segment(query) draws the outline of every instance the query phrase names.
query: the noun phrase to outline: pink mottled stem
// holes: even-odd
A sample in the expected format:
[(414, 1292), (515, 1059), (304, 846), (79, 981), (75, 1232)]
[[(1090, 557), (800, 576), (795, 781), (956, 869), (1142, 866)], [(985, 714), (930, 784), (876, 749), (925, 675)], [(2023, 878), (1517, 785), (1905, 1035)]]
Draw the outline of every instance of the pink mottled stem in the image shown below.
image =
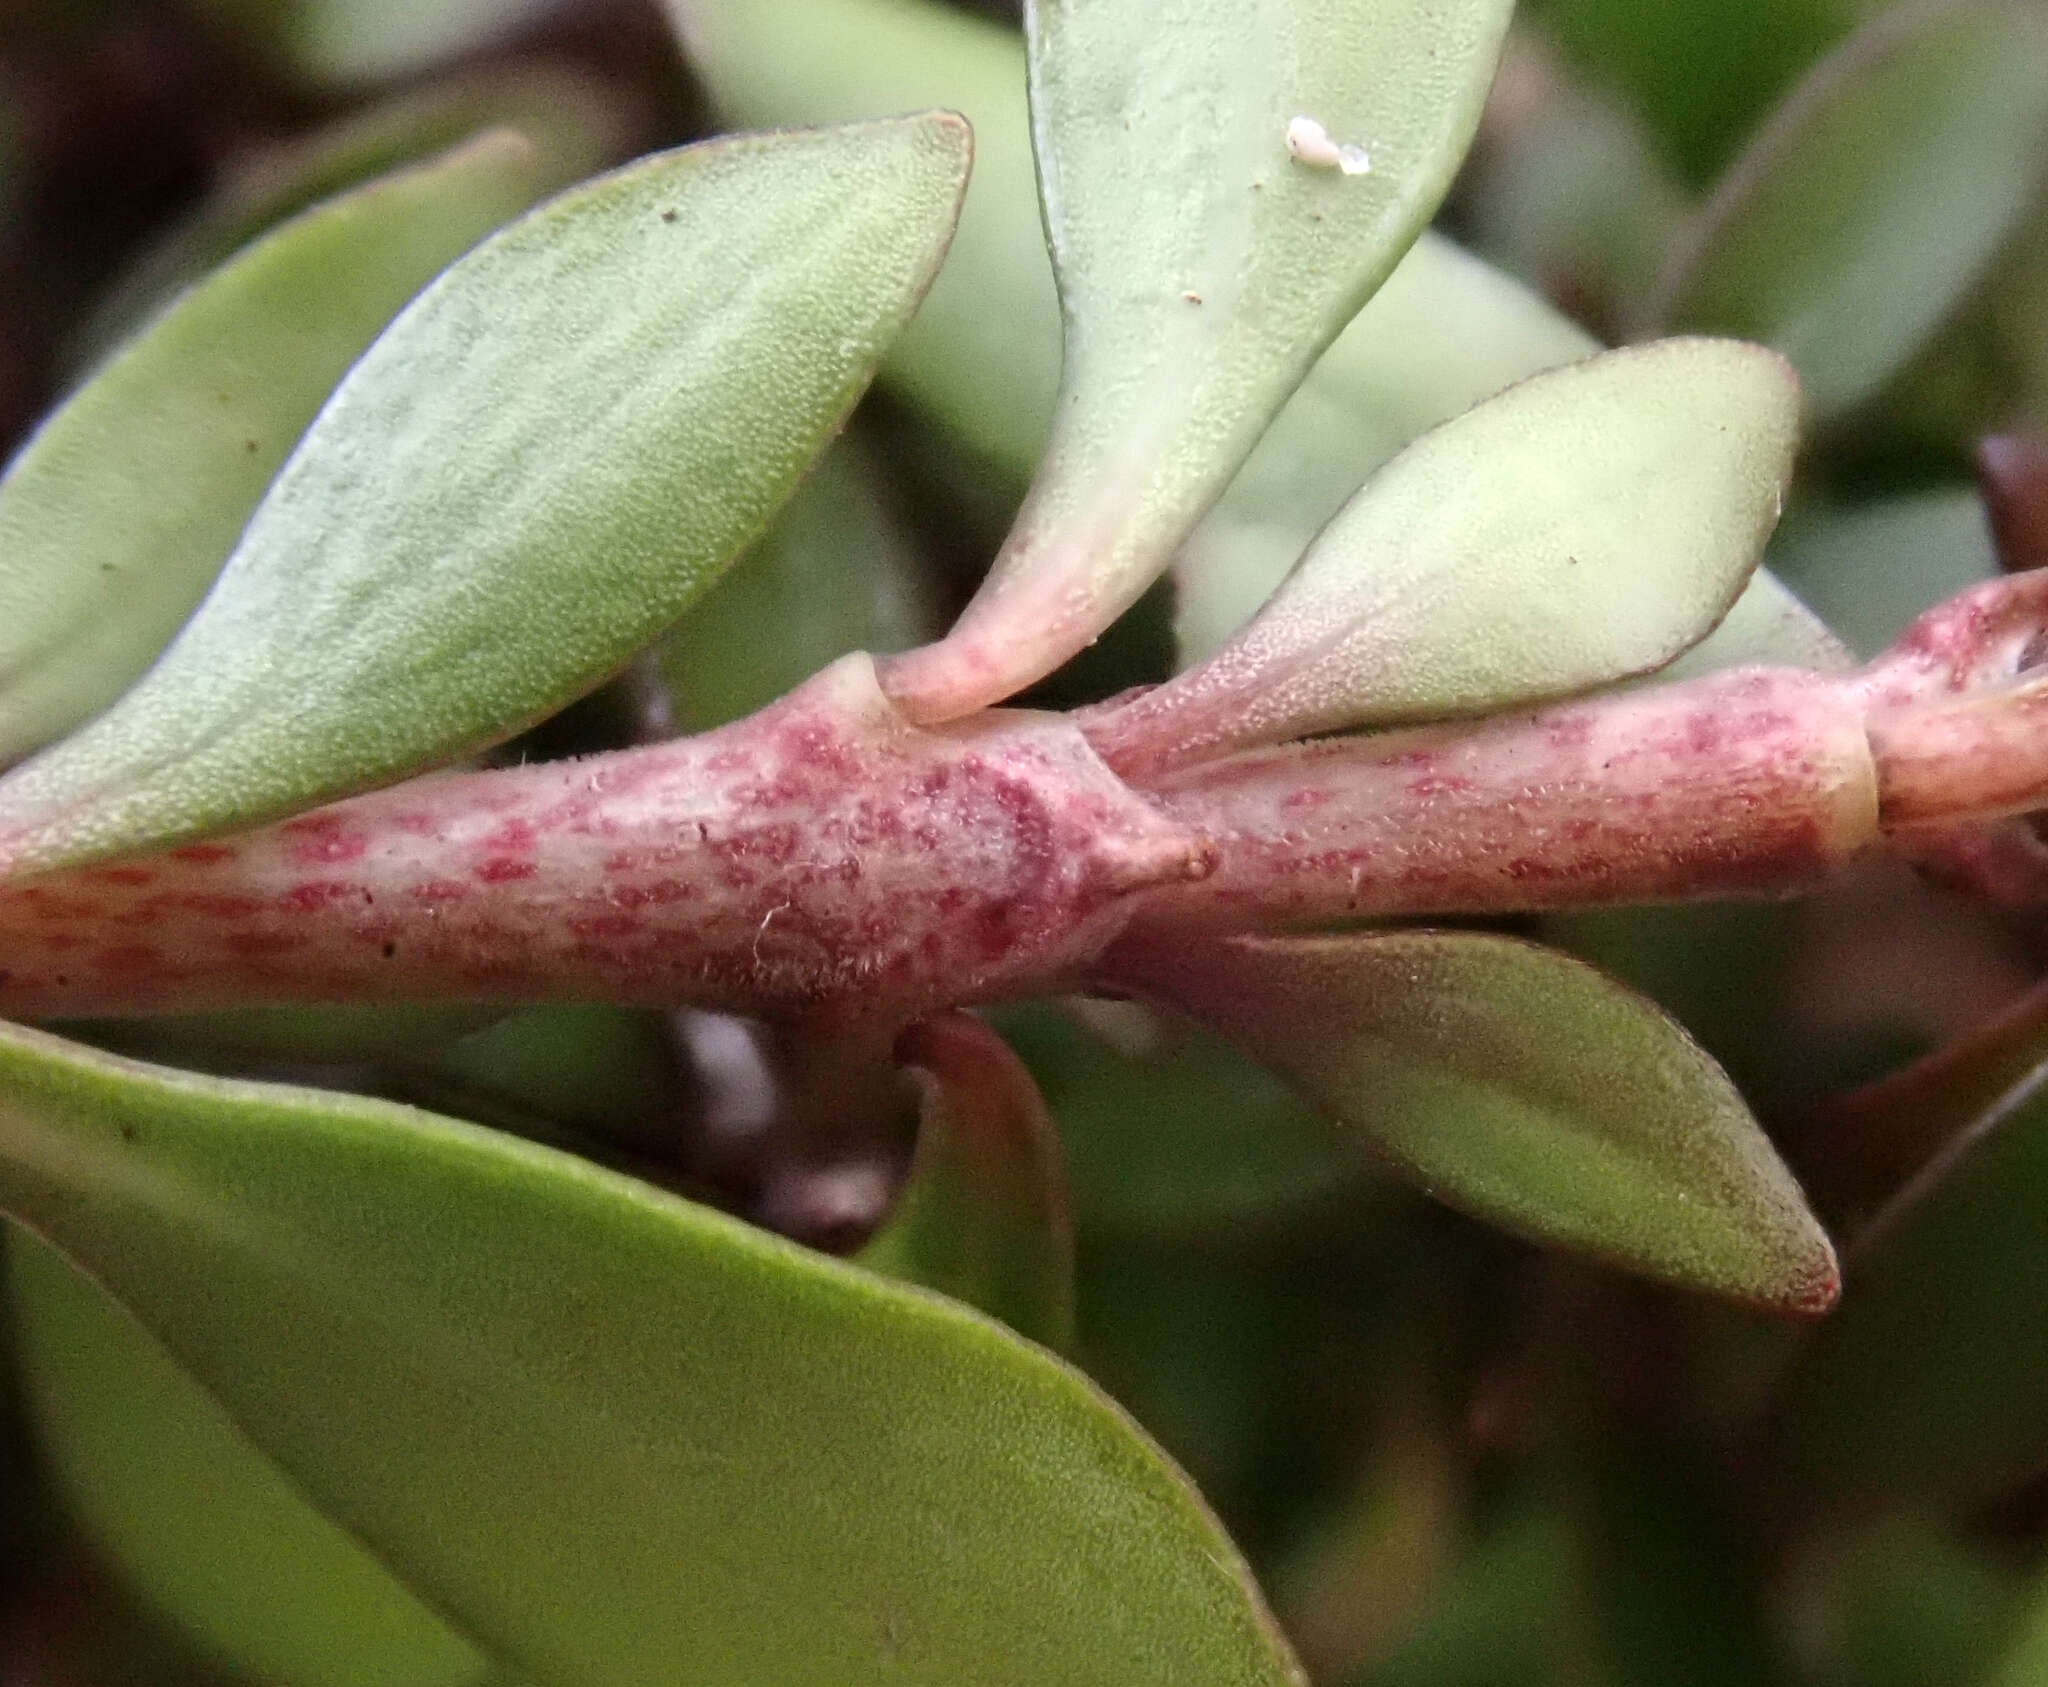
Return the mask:
[(416, 781), (243, 836), (0, 889), (0, 1013), (15, 1017), (145, 1013), (272, 1001), (587, 998), (786, 1015), (894, 1016), (899, 1024), (941, 1003), (1018, 989), (1094, 953), (1120, 928), (1137, 891), (1207, 869), (1208, 850), (1114, 779), (1074, 729), (1057, 718), (1000, 712), (932, 732), (909, 727), (880, 695), (867, 658), (848, 658), (749, 721), (692, 740), (572, 762)]
[[(1073, 986), (1128, 925), (1148, 942), (1186, 932), (1792, 891), (1894, 830), (1902, 848), (1995, 888), (2048, 882), (2039, 841), (2020, 821), (1984, 821), (2048, 806), (2048, 687), (2028, 670), (2048, 616), (2048, 580), (2020, 575), (1971, 592), (1925, 617), (1889, 658), (1852, 677), (1752, 668), (1479, 722), (1255, 750), (1128, 784), (1108, 768), (1073, 718), (999, 710), (929, 729), (913, 725), (883, 696), (868, 658), (851, 656), (750, 720), (692, 740), (574, 762), (417, 781), (239, 837), (0, 887), (0, 1014), (22, 1018), (145, 1013), (285, 1001), (589, 999), (706, 1007), (801, 1023), (807, 1040), (874, 1057), (902, 1025), (943, 1005)], [(826, 1113), (851, 1059), (815, 1066)]]
[(1484, 723), (1330, 740), (1247, 753), (1167, 778), (1153, 793), (1168, 816), (1217, 842), (1219, 869), (1200, 884), (1153, 894), (1142, 915), (1148, 928), (1182, 922), (1231, 928), (1424, 913), (1465, 914), (1793, 890), (1877, 838), (1877, 782), (1858, 697), (1838, 680), (1787, 670), (1746, 669), (1673, 688), (1632, 692)]

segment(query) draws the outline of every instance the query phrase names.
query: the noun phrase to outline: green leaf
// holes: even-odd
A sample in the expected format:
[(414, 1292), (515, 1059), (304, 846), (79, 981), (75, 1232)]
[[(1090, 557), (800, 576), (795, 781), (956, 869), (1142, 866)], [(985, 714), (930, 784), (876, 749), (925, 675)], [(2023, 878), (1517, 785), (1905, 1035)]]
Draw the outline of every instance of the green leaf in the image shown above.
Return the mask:
[(924, 719), (955, 716), (1014, 692), (1089, 643), (1158, 576), (1316, 359), (1394, 266), (1434, 210), (1475, 127), (1510, 8), (1506, 0), (1223, 0), (1195, 9), (1151, 0), (1044, 0), (1029, 13), (1032, 111), (1042, 199), (1065, 315), (1065, 357), (1055, 431), (1024, 511), (982, 591), (947, 641), (887, 664), (884, 683), (904, 707)]
[(531, 146), (503, 131), (422, 166), (400, 172), (303, 214), (181, 297), (42, 426), (0, 480), (0, 760), (13, 760), (109, 705), (146, 669), (210, 587), (262, 493), (342, 375), (405, 302), (477, 240), (526, 206), (544, 186)]
[(762, 529), (856, 397), (942, 256), (967, 166), (968, 132), (958, 117), (930, 114), (861, 126), (714, 142), (647, 159), (560, 197), (479, 248), (413, 303), (351, 371), (258, 508), (210, 600), (147, 678), (93, 725), (0, 782), (0, 857), (16, 872), (93, 859), (245, 825), (405, 775), (505, 737), (590, 688), (680, 613)]
[(487, 1677), (489, 1663), (331, 1521), (319, 1514), (121, 1309), (54, 1251), (24, 1231), (9, 1235), (7, 1281), (23, 1381), (41, 1450), (73, 1518), (132, 1588), (220, 1657), (256, 1677), (306, 1687), (466, 1687)]
[(1277, 1684), (1298, 1681), (1231, 1547), (1178, 1472), (1082, 1377), (976, 1313), (817, 1255), (587, 1164), (493, 1133), (374, 1102), (161, 1073), (16, 1030), (0, 1035), (0, 1202), (113, 1292), (312, 1500), (451, 1618), (539, 1684), (831, 1684)]
[(2048, 15), (2035, 0), (1941, 0), (1887, 12), (1816, 69), (1736, 163), (1672, 262), (1652, 314), (1661, 323), (1742, 335), (1772, 343), (1798, 366), (1813, 414), (1829, 417), (1867, 398), (1904, 365), (1962, 299), (2032, 203), (2048, 141)]
[(164, 302), (284, 219), (370, 178), (427, 157), (492, 128), (511, 128), (533, 143), (535, 192), (554, 191), (595, 172), (623, 152), (622, 116), (609, 90), (559, 68), (518, 63), (447, 79), (348, 116), (305, 137), (237, 159), (196, 212), (150, 246), (70, 337), (67, 349), (75, 363), (94, 360)]
[(1074, 1314), (1074, 1241), (1059, 1139), (1031, 1076), (1001, 1038), (972, 1016), (953, 1012), (923, 1021), (904, 1035), (896, 1055), (926, 1080), (917, 1145), (909, 1177), (888, 1220), (857, 1257), (864, 1267), (950, 1295), (987, 1313), (1043, 1345), (1061, 1351), (1072, 1345)]
[(1524, 16), (1557, 42), (1585, 74), (1610, 88), (1657, 130), (1666, 152), (1692, 183), (1708, 183), (1781, 92), (1844, 32), (1886, 0), (1691, 0), (1685, 5), (1642, 5), (1639, 0), (1533, 0)]
[(1824, 1311), (1836, 1294), (1835, 1257), (1798, 1190), (1725, 1076), (1670, 1019), (1591, 969), (1554, 952), (1494, 935), (1415, 932), (1302, 938), (1242, 938), (1200, 945), (1125, 946), (1113, 960), (1115, 978), (1157, 995), (1222, 1032), (1298, 1086), (1312, 1102), (1441, 1199), (1533, 1239), (1579, 1249), (1646, 1276), (1787, 1312)]
[(1480, 714), (1582, 691), (1660, 666), (1703, 637), (1737, 599), (1777, 518), (1797, 439), (1797, 385), (1781, 358), (1738, 342), (1680, 340), (1621, 350), (1532, 378), (1417, 441), (1371, 480), (1318, 539), (1257, 618), (1209, 662), (1115, 711), (1092, 737), (1121, 769), (1151, 768), (1327, 730)]
[[(941, 104), (964, 111), (976, 129), (976, 167), (951, 255), (922, 310), (889, 353), (883, 377), (1019, 485), (1037, 465), (1050, 423), (1059, 368), (1059, 315), (1032, 178), (1022, 44), (1014, 32), (931, 0), (667, 0), (693, 64), (728, 117), (751, 127), (817, 121)], [(1177, 615), (1183, 650), (1204, 655), (1244, 622), (1362, 479), (1412, 438), (1520, 378), (1597, 351), (1597, 343), (1529, 290), (1442, 238), (1426, 231), (1287, 402), (1224, 497), (1199, 526), (1178, 561)]]
[(1210, 655), (1244, 625), (1368, 476), (1417, 436), (1456, 417), (1515, 382), (1596, 353), (1600, 344), (1529, 290), (1434, 232), (1426, 230), (1281, 411), (1222, 500), (1201, 522), (1175, 562), (1176, 627), (1184, 663)]
[(339, 1003), (268, 1006), (123, 1019), (74, 1020), (52, 1028), (64, 1035), (139, 1058), (230, 1072), (299, 1064), (347, 1065), (425, 1051), (469, 1036), (505, 1017), (505, 1004), (437, 1000), (405, 1003)]

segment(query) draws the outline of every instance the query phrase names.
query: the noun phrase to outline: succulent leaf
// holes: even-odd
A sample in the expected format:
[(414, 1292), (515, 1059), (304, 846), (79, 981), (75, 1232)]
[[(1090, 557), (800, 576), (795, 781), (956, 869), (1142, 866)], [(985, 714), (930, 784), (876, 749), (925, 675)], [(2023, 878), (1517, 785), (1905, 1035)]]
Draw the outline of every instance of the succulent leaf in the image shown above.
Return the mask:
[(0, 859), (17, 872), (123, 853), (241, 826), (396, 778), (500, 740), (595, 685), (680, 613), (765, 526), (856, 398), (943, 255), (968, 164), (969, 135), (960, 118), (938, 113), (856, 126), (713, 142), (650, 158), (564, 194), (470, 254), (414, 303), (352, 370), (258, 508), (208, 603), (143, 682), (91, 726), (0, 781)]
[(1180, 1474), (1080, 1375), (976, 1313), (807, 1251), (583, 1162), (491, 1132), (360, 1098), (195, 1078), (121, 1062), (29, 1031), (0, 1031), (0, 1203), (110, 1290), (317, 1506), (525, 1678), (554, 1687), (650, 1682), (1032, 1684), (1282, 1687), (1299, 1680), (1234, 1551)]
[(1812, 1314), (1831, 1306), (1838, 1286), (1834, 1255), (1798, 1189), (1726, 1077), (1681, 1029), (1646, 1001), (1557, 952), (1486, 934), (1410, 932), (1133, 945), (1112, 959), (1114, 978), (1159, 996), (1232, 1038), (1434, 1195), (1533, 1239), (1582, 1250), (1644, 1275), (1779, 1310)]

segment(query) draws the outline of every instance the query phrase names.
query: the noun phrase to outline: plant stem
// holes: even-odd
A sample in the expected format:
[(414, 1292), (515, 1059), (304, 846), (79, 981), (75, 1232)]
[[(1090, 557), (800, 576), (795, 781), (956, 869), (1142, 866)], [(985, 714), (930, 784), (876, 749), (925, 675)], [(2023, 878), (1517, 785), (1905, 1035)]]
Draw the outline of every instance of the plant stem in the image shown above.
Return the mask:
[(806, 1043), (864, 1051), (869, 1066), (903, 1026), (941, 1006), (1070, 988), (1134, 920), (1151, 942), (1174, 933), (1793, 891), (1896, 829), (1901, 848), (2017, 894), (2048, 874), (2025, 822), (1991, 820), (2048, 804), (2048, 681), (2021, 678), (2048, 617), (2048, 581), (2026, 574), (1980, 587), (1925, 617), (1887, 659), (1847, 678), (1777, 669), (1736, 669), (1680, 686), (1623, 690), (1525, 715), (1242, 753), (1133, 785), (1111, 773), (1072, 717), (995, 710), (933, 729), (911, 725), (882, 694), (869, 658), (848, 657), (761, 714), (702, 737), (578, 761), (414, 781), (246, 835), (0, 887), (0, 1013), (23, 1018), (135, 1014), (297, 1001), (589, 999), (716, 1008), (787, 1026)]

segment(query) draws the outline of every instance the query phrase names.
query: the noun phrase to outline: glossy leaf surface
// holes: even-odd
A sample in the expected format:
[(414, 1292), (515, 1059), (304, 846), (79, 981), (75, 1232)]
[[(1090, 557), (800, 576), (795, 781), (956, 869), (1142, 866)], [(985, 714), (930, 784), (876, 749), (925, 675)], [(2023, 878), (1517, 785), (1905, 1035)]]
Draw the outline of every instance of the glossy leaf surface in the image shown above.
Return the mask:
[(1158, 575), (1319, 355), (1393, 267), (1435, 208), (1475, 126), (1509, 12), (1504, 0), (1181, 4), (1181, 0), (1045, 0), (1028, 13), (1033, 130), (1045, 219), (1061, 291), (1066, 349), (1055, 431), (1022, 516), (982, 592), (947, 641), (885, 667), (885, 686), (916, 716), (943, 719), (1002, 698), (1086, 645)]
[(1029, 1072), (997, 1034), (970, 1015), (950, 1012), (915, 1025), (897, 1045), (898, 1060), (918, 1071), (925, 1083), (917, 1147), (909, 1178), (886, 1224), (858, 1255), (861, 1265), (941, 1292), (979, 1308), (1027, 1337), (1058, 1351), (1071, 1346), (1074, 1318), (1074, 1238), (1059, 1138)]
[(715, 142), (647, 159), (564, 195), (485, 244), (414, 303), (351, 372), (259, 507), (209, 602), (148, 677), (104, 718), (0, 783), (0, 857), (18, 871), (108, 855), (243, 825), (403, 775), (505, 737), (589, 688), (673, 619), (760, 530), (853, 402), (936, 266), (952, 225), (970, 144), (960, 119), (935, 113), (869, 125)]
[(1657, 321), (1757, 338), (1786, 353), (1798, 367), (1814, 414), (1830, 416), (1869, 396), (1905, 363), (1957, 304), (2025, 214), (2040, 179), (2048, 132), (2048, 16), (2034, 0), (1937, 0), (1880, 17), (1815, 70), (1735, 165), (1664, 279)]
[(1280, 1684), (1297, 1680), (1230, 1546), (1176, 1471), (1081, 1377), (975, 1314), (807, 1252), (631, 1181), (514, 1139), (374, 1102), (163, 1074), (17, 1030), (0, 1039), (0, 1203), (104, 1282), (314, 1501), (452, 1618), (538, 1683), (1040, 1683)]
[(502, 131), (429, 164), (405, 170), (309, 211), (183, 295), (45, 422), (0, 480), (0, 762), (17, 758), (112, 703), (156, 657), (211, 586), (266, 487), (347, 368), (412, 296), (485, 234), (523, 209), (545, 185), (530, 145)]
[(1209, 662), (1115, 712), (1095, 739), (1119, 766), (1146, 769), (1337, 728), (1431, 720), (1487, 712), (1570, 694), (1659, 667), (1704, 636), (1741, 592), (1777, 518), (1797, 439), (1797, 387), (1782, 359), (1738, 342), (1679, 340), (1617, 351), (1531, 379), (1417, 441), (1372, 479), (1318, 539), (1253, 623)]
[(333, 1523), (318, 1513), (123, 1311), (52, 1249), (24, 1231), (8, 1235), (8, 1297), (40, 1446), (54, 1470), (72, 1516), (135, 1589), (218, 1656), (259, 1677), (306, 1687), (469, 1687), (486, 1679), (491, 1665)]
[(1117, 963), (1117, 975), (1226, 1033), (1440, 1199), (1534, 1239), (1583, 1250), (1639, 1273), (1784, 1311), (1824, 1311), (1837, 1289), (1834, 1256), (1801, 1195), (1726, 1077), (1676, 1025), (1643, 1000), (1567, 956), (1508, 939), (1474, 934), (1402, 932), (1315, 938), (1254, 938), (1134, 951)]

